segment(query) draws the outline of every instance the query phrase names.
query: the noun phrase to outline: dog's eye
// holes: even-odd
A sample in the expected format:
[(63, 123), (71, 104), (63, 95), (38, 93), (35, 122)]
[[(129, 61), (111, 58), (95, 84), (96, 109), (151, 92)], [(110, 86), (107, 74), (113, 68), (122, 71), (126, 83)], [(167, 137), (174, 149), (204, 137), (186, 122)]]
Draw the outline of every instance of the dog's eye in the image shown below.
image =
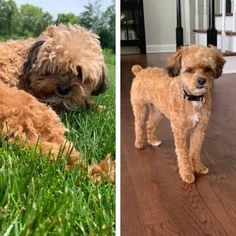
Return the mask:
[(212, 71), (211, 67), (206, 67), (204, 70), (204, 72), (211, 72)]
[(187, 68), (185, 72), (188, 73), (193, 74), (195, 72), (193, 68)]

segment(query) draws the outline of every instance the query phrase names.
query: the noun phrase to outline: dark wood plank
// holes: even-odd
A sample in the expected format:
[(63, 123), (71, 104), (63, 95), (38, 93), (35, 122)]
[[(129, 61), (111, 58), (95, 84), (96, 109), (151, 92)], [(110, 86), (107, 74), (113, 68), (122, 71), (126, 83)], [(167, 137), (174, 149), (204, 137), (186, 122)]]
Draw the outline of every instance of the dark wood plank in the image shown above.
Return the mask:
[(189, 185), (182, 182), (179, 177), (173, 139), (168, 120), (164, 119), (161, 122), (158, 129), (159, 135), (163, 143), (160, 147), (156, 148), (148, 146), (143, 150), (138, 151), (134, 147), (134, 130), (133, 115), (131, 109), (129, 92), (132, 80), (131, 68), (133, 64), (140, 64), (143, 66), (164, 66), (169, 54), (150, 54), (148, 55), (122, 56), (121, 61), (121, 162), (121, 170), (122, 174), (121, 181), (121, 232), (123, 236), (156, 235), (236, 235), (236, 124), (236, 74), (223, 75), (220, 79), (216, 80), (213, 89), (213, 99), (212, 116), (208, 127), (206, 136), (203, 147), (203, 159), (205, 163), (210, 169), (210, 173), (206, 176), (199, 176), (195, 184)]

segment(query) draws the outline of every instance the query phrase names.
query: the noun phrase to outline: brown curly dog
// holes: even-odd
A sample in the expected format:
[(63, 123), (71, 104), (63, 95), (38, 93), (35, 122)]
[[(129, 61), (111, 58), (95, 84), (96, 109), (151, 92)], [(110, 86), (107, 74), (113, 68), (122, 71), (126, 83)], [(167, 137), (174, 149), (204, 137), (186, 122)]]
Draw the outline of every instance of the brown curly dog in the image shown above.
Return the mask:
[[(144, 141), (145, 121), (146, 113), (148, 113), (146, 125), (148, 143), (153, 146), (159, 146), (162, 142), (156, 137), (157, 126), (163, 115), (169, 119), (174, 137), (180, 176), (182, 180), (188, 183), (193, 183), (195, 179), (194, 173), (207, 174), (209, 169), (202, 163), (200, 156), (201, 150), (206, 128), (211, 114), (211, 89), (213, 80), (221, 76), (223, 67), (225, 62), (220, 52), (214, 47), (207, 47), (196, 45), (183, 47), (174, 54), (169, 60), (166, 70), (157, 67), (144, 69), (137, 65), (132, 67), (135, 78), (132, 84), (131, 93), (131, 100), (135, 121), (135, 147), (139, 149), (144, 148)], [(188, 137), (190, 137), (190, 145), (188, 148)]]

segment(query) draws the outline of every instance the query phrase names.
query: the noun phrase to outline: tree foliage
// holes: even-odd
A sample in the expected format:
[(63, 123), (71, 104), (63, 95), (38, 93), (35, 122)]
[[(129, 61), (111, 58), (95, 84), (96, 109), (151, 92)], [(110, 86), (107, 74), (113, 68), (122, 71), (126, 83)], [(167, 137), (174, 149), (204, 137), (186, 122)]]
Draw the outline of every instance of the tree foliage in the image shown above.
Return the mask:
[(115, 46), (115, 1), (113, 0), (111, 5), (107, 9), (103, 10), (101, 4), (101, 0), (94, 0), (94, 2), (89, 2), (88, 5), (84, 6), (84, 10), (79, 16), (72, 13), (62, 13), (58, 14), (57, 19), (53, 21), (53, 16), (47, 12), (44, 12), (42, 8), (29, 4), (20, 5), (19, 10), (14, 0), (0, 0), (0, 40), (3, 39), (18, 38), (37, 37), (48, 25), (53, 24), (57, 24), (61, 23), (68, 24), (80, 24), (86, 28), (94, 32), (100, 36), (101, 44), (103, 48), (111, 48), (114, 52)]
[(88, 5), (84, 6), (85, 10), (82, 12), (80, 16), (81, 20), (81, 25), (82, 25), (86, 28), (98, 33), (98, 32), (101, 27), (101, 18), (102, 14), (100, 9), (101, 9), (100, 1), (97, 0), (93, 3), (89, 2)]
[(100, 0), (95, 0), (93, 3), (89, 2), (84, 8), (86, 9), (81, 13), (80, 18), (80, 23), (86, 28), (91, 30), (99, 35), (100, 37), (102, 47), (106, 48), (110, 48), (114, 50), (115, 50), (115, 1), (113, 0), (112, 5), (107, 8), (107, 10), (103, 11), (102, 12), (101, 7)]
[(113, 48), (111, 49), (115, 50), (115, 4), (113, 0), (113, 5), (112, 5), (109, 7), (107, 9), (102, 15), (102, 23), (99, 34), (101, 38), (103, 47), (106, 48)]
[(56, 22), (56, 24), (62, 23), (65, 24), (79, 24), (80, 22), (80, 17), (75, 15), (76, 14), (70, 13), (62, 13), (58, 14)]
[(19, 13), (15, 2), (12, 0), (4, 1), (6, 0), (0, 0), (0, 13), (1, 11), (0, 18), (0, 34), (3, 38), (7, 39), (10, 38), (14, 31), (15, 32), (17, 29), (17, 24), (19, 16)]
[(20, 20), (21, 26), (20, 24), (21, 33), (25, 36), (29, 37), (30, 36), (35, 37), (39, 35), (49, 24), (53, 23), (52, 16), (47, 12), (43, 12), (42, 8), (38, 7), (29, 4), (25, 4), (20, 7)]

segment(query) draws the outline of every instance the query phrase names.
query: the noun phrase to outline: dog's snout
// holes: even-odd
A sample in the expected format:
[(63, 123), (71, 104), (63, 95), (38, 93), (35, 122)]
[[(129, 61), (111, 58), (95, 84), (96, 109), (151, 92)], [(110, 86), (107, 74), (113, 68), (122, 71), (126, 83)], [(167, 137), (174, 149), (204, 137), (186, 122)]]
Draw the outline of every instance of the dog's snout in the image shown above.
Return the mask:
[(65, 84), (60, 84), (57, 86), (57, 90), (60, 95), (66, 95), (70, 92), (71, 88), (71, 87)]
[(206, 79), (202, 77), (198, 77), (200, 78), (197, 78), (197, 81), (199, 85), (204, 85), (206, 81)]

